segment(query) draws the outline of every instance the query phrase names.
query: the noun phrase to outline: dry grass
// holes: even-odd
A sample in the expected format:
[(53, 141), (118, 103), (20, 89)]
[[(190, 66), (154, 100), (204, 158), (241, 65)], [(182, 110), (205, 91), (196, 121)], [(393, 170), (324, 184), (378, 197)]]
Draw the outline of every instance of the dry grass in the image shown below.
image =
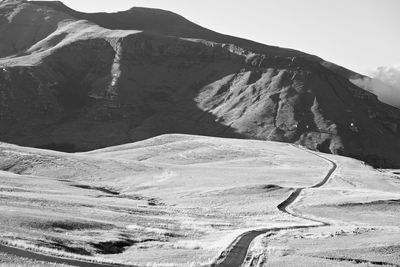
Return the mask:
[(18, 267), (66, 267), (70, 265), (59, 264), (55, 263), (45, 262), (27, 259), (28, 258), (19, 257), (4, 253), (0, 253), (0, 266), (3, 267), (7, 267), (11, 266)]
[[(178, 135), (167, 135), (133, 144), (80, 154), (67, 154), (1, 144), (0, 154), (6, 159), (1, 166), (8, 171), (0, 173), (1, 180), (0, 189), (0, 239), (11, 245), (51, 254), (87, 260), (155, 266), (194, 266), (211, 263), (241, 233), (253, 229), (303, 224), (308, 222), (278, 212), (276, 206), (289, 196), (292, 187), (304, 187), (311, 186), (324, 177), (328, 164), (311, 154), (284, 144), (267, 142), (236, 140)], [(347, 231), (333, 215), (339, 213), (347, 218), (346, 224), (359, 224), (360, 214), (355, 217), (345, 210), (353, 207), (342, 203), (365, 202), (366, 197), (372, 200), (395, 198), (395, 185), (389, 174), (377, 172), (354, 160), (332, 156), (339, 166), (338, 172), (330, 183), (323, 188), (304, 190), (293, 209), (311, 216), (326, 218), (340, 225), (333, 231), (319, 234), (307, 233), (297, 230), (282, 236), (265, 238), (254, 246), (249, 255), (265, 256), (273, 261), (274, 255), (301, 256), (290, 247), (315, 248), (308, 243), (296, 244), (297, 240), (325, 240), (343, 236), (342, 229), (349, 237), (361, 240), (368, 232), (359, 231), (358, 235), (352, 234), (356, 227)], [(325, 263), (329, 260), (306, 256), (302, 261)], [(270, 255), (271, 242), (276, 242), (274, 253)], [(390, 245), (391, 240), (375, 238)], [(374, 223), (373, 219), (365, 219), (364, 223)], [(330, 243), (332, 247), (340, 247), (340, 243)], [(381, 215), (390, 215), (386, 210), (382, 210)], [(356, 178), (362, 172), (363, 178)], [(332, 213), (330, 209), (339, 209)]]

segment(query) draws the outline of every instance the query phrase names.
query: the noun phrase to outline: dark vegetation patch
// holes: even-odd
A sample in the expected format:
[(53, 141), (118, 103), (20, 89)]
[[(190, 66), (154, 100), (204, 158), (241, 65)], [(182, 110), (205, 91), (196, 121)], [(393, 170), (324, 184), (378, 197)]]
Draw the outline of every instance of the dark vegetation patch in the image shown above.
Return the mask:
[(328, 154), (332, 154), (331, 150), (330, 149), (331, 141), (330, 139), (326, 139), (325, 141), (320, 144), (316, 145), (318, 146), (316, 147), (319, 152), (327, 153)]
[(182, 235), (177, 233), (169, 232), (165, 233), (164, 234), (165, 237), (173, 238), (182, 237)]
[[(147, 197), (140, 195), (122, 195), (116, 192), (110, 191), (106, 189), (105, 190), (109, 191), (105, 193), (108, 193), (112, 195), (98, 196), (101, 197), (112, 197), (128, 199), (140, 201), (140, 200), (147, 201), (147, 204), (150, 206), (165, 206), (165, 202), (164, 204), (160, 199), (156, 198)], [(105, 192), (104, 189), (101, 189), (97, 188), (97, 190), (101, 190), (101, 191)]]
[(114, 191), (101, 187), (95, 187), (87, 185), (74, 184), (72, 185), (71, 186), (84, 189), (95, 190), (108, 194), (114, 195), (118, 195), (121, 193)]
[(58, 181), (65, 182), (73, 182), (71, 180), (65, 179), (58, 179)]
[(121, 195), (117, 196), (120, 198), (124, 198), (134, 200), (145, 200), (146, 198), (146, 197), (139, 195)]
[(349, 262), (357, 264), (362, 264), (364, 263), (369, 265), (388, 266), (393, 266), (400, 267), (400, 265), (395, 264), (387, 262), (379, 261), (373, 261), (362, 259), (358, 259), (343, 257), (317, 257), (319, 258), (331, 260), (335, 261), (348, 262)]
[(74, 144), (66, 142), (59, 143), (55, 142), (51, 143), (50, 143), (38, 146), (35, 148), (51, 150), (55, 151), (64, 152), (70, 153), (79, 152), (77, 148)]
[(8, 164), (4, 165), (5, 166), (0, 166), (0, 170), (13, 173), (16, 174), (22, 174), (31, 167), (31, 165), (22, 160), (21, 161)]
[(124, 239), (122, 240), (109, 241), (94, 243), (90, 243), (96, 250), (97, 253), (104, 254), (118, 254), (123, 252), (129, 247), (133, 245), (138, 243), (142, 243), (154, 241), (159, 241), (155, 239), (131, 240), (133, 239)]
[(47, 241), (38, 241), (37, 240), (36, 245), (40, 247), (44, 247), (52, 249), (61, 250), (67, 252), (81, 255), (85, 255), (87, 256), (92, 255), (92, 253), (84, 248), (83, 247), (73, 246), (70, 244), (68, 244), (68, 241), (55, 238), (51, 239), (53, 240)]
[(12, 187), (0, 187), (0, 192), (16, 192), (14, 193), (21, 192), (19, 193), (31, 192), (31, 191), (23, 189)]
[(277, 185), (271, 184), (267, 184), (269, 185), (264, 185), (263, 184), (262, 189), (264, 189), (268, 191), (272, 191), (282, 189), (282, 187)]
[(389, 200), (380, 200), (369, 202), (363, 202), (349, 203), (345, 203), (337, 205), (337, 206), (344, 207), (363, 206), (379, 205), (386, 204), (396, 205), (400, 204), (400, 199), (391, 199)]
[(394, 254), (398, 254), (398, 253), (400, 250), (400, 245), (393, 245), (389, 246), (385, 246), (372, 248), (373, 251), (382, 254), (390, 254), (388, 255)]
[(155, 198), (151, 198), (146, 201), (148, 201), (148, 205), (151, 206), (163, 206), (166, 204), (162, 202)]
[(114, 212), (130, 214), (131, 215), (143, 215), (162, 216), (171, 216), (171, 213), (167, 211), (164, 209), (150, 209), (146, 207), (129, 208), (112, 206), (108, 206), (107, 208), (112, 211)]
[(99, 229), (106, 230), (110, 230), (115, 227), (113, 226), (115, 225), (96, 222), (89, 222), (75, 221), (67, 220), (61, 221), (47, 221), (43, 222), (37, 221), (26, 223), (25, 225), (31, 228), (42, 230), (61, 230), (65, 231), (84, 230)]
[(121, 194), (117, 195), (100, 195), (95, 197), (100, 198), (104, 198), (102, 197), (109, 198), (116, 198), (127, 199), (141, 201), (139, 200), (144, 200), (144, 201), (149, 199), (150, 198), (139, 195), (126, 195)]

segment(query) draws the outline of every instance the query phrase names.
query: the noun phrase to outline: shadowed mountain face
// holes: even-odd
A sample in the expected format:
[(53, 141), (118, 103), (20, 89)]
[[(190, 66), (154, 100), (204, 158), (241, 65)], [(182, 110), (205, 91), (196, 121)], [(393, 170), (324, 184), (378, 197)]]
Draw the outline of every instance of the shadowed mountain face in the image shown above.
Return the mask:
[(137, 8), (122, 12), (85, 14), (68, 8), (60, 2), (20, 1), (0, 1), (0, 123), (0, 141), (66, 151), (82, 151), (140, 140), (165, 133), (179, 133), (282, 141), (302, 144), (312, 149), (360, 158), (378, 167), (400, 167), (400, 135), (399, 128), (400, 110), (379, 102), (376, 96), (353, 85), (349, 80), (357, 74), (316, 57), (298, 51), (265, 45), (213, 32), (192, 23), (180, 16), (167, 11)]

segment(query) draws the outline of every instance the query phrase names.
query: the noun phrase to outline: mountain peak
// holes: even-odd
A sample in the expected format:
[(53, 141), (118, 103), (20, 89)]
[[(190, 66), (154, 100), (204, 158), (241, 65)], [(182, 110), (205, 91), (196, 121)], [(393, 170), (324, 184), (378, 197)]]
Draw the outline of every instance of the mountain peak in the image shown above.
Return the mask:
[[(351, 71), (325, 62), (320, 58), (294, 50), (270, 46), (218, 33), (202, 27), (170, 11), (138, 7), (115, 13), (83, 13), (69, 8), (61, 2), (31, 1), (19, 7), (0, 5), (0, 19), (5, 22), (0, 43), (0, 124), (0, 140), (24, 145), (59, 148), (66, 147), (79, 151), (140, 140), (157, 135), (171, 132), (280, 141), (301, 144), (315, 150), (358, 157), (378, 166), (400, 166), (398, 155), (400, 148), (400, 111), (382, 103), (373, 95), (350, 83), (348, 78), (354, 75)], [(16, 3), (11, 0), (1, 3)], [(16, 12), (9, 12), (13, 7)]]
[(144, 7), (138, 7), (134, 6), (126, 11), (120, 11), (123, 12), (140, 12), (148, 14), (163, 15), (167, 15), (171, 16), (180, 17), (182, 18), (182, 16), (170, 11), (161, 9)]

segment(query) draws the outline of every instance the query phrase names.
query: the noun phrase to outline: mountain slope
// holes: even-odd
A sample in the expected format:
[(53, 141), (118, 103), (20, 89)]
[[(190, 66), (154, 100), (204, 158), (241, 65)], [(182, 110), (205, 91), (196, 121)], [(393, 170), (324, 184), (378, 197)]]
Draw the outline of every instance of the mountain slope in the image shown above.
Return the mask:
[[(10, 36), (5, 40), (1, 39), (0, 80), (0, 140), (24, 145), (68, 151), (82, 151), (140, 140), (165, 133), (183, 133), (282, 141), (302, 144), (312, 149), (360, 158), (378, 167), (400, 166), (399, 110), (379, 102), (376, 96), (350, 83), (348, 79), (357, 74), (316, 57), (298, 51), (265, 45), (216, 33), (198, 26), (171, 12), (140, 8), (134, 8), (124, 12), (87, 14), (71, 10), (60, 2), (20, 1), (3, 1), (0, 5), (1, 22), (0, 29)], [(25, 19), (32, 18), (29, 28), (19, 30), (20, 19)], [(36, 33), (20, 42), (25, 32)]]
[(319, 60), (319, 58), (291, 49), (285, 49), (278, 47), (271, 46), (239, 38), (218, 33), (202, 27), (189, 21), (180, 15), (164, 10), (138, 7), (134, 7), (128, 10), (114, 13), (84, 13), (76, 11), (68, 7), (61, 2), (57, 1), (31, 1), (30, 3), (42, 6), (50, 7), (55, 10), (59, 11), (79, 19), (91, 21), (105, 28), (117, 30), (141, 30), (147, 32), (165, 36), (173, 36), (187, 38), (201, 39), (221, 43), (232, 44), (253, 52), (262, 53), (267, 53), (272, 56), (300, 56)]

